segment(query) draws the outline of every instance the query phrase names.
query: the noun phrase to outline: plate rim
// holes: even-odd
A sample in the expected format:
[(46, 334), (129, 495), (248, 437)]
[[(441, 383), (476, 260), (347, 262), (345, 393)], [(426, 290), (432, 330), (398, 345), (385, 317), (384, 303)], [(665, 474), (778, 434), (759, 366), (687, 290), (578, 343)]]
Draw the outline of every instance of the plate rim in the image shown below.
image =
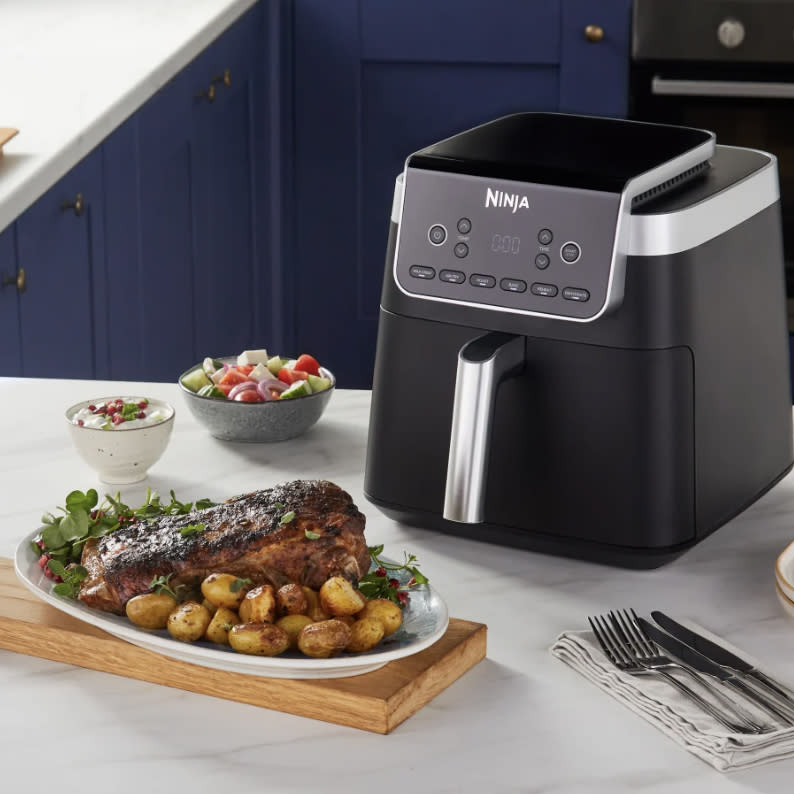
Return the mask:
[[(14, 571), (19, 581), (34, 595), (51, 606), (79, 620), (102, 630), (121, 640), (167, 657), (221, 671), (229, 671), (225, 665), (236, 667), (234, 672), (264, 677), (315, 678), (352, 676), (359, 667), (361, 673), (372, 671), (392, 661), (414, 655), (431, 646), (443, 636), (449, 626), (449, 611), (446, 602), (431, 584), (425, 585), (440, 605), (438, 627), (426, 637), (413, 644), (396, 649), (353, 656), (338, 656), (322, 659), (236, 654), (228, 651), (185, 643), (147, 631), (130, 623), (129, 627), (107, 620), (102, 612), (44, 590), (28, 578), (21, 563), (35, 564), (26, 557), (33, 554), (29, 546), (41, 530), (37, 529), (25, 535), (18, 543), (14, 553)], [(171, 648), (190, 649), (189, 660), (182, 654), (168, 653)], [(146, 638), (143, 645), (130, 637)]]

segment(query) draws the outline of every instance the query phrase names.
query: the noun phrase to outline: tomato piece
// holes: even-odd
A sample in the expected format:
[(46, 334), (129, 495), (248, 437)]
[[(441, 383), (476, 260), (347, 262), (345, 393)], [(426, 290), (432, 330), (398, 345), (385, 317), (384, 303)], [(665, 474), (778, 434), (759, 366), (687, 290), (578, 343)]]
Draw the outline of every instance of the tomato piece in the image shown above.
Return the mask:
[(229, 393), (235, 384), (217, 384), (217, 388), (221, 390), (228, 397)]
[(309, 373), (295, 369), (289, 369), (285, 367), (279, 371), (278, 376), (279, 380), (289, 385), (301, 380), (308, 380), (308, 374)]
[(250, 389), (239, 392), (234, 398), (234, 401), (257, 403), (258, 402), (264, 402), (263, 398), (258, 393), (255, 389)]
[(244, 375), (247, 376), (253, 371), (254, 367), (253, 365), (241, 365), (237, 364), (236, 369)]
[(218, 385), (229, 385), (233, 386), (239, 383), (245, 382), (249, 379), (236, 368), (233, 367), (228, 370), (220, 381)]
[(319, 371), (320, 366), (317, 360), (309, 354), (301, 354), (296, 361), (294, 369), (300, 371), (317, 376), (321, 375)]

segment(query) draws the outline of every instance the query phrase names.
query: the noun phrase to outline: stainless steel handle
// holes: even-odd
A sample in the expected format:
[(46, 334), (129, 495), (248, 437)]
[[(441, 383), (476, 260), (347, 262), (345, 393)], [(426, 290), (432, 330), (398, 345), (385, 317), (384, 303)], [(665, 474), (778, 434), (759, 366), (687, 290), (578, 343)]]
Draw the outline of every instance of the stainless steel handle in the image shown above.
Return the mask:
[(785, 99), (794, 97), (794, 83), (727, 81), (693, 80), (665, 79), (654, 75), (651, 85), (653, 95), (686, 96), (729, 97), (765, 98), (780, 98)]
[(772, 693), (785, 702), (790, 708), (794, 708), (794, 692), (757, 669), (754, 668), (743, 674), (765, 688), (768, 692)]
[(443, 517), (448, 520), (464, 523), (482, 523), (488, 460), (495, 394), (500, 382), (523, 367), (525, 339), (521, 336), (493, 332), (470, 341), (459, 351), (452, 420)]
[(724, 683), (742, 694), (761, 709), (777, 718), (782, 723), (789, 726), (794, 725), (794, 719), (786, 713), (768, 701), (755, 690), (748, 686), (740, 678), (725, 679)]

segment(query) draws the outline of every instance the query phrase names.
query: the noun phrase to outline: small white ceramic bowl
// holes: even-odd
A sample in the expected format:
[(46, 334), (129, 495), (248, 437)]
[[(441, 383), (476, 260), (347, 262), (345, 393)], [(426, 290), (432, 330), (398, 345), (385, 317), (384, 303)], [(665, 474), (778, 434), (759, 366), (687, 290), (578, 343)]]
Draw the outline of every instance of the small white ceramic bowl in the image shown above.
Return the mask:
[(86, 463), (96, 471), (101, 481), (111, 484), (127, 484), (141, 481), (145, 478), (149, 468), (160, 458), (167, 446), (173, 429), (175, 410), (171, 405), (163, 401), (148, 398), (149, 407), (162, 413), (165, 417), (155, 424), (138, 427), (104, 429), (81, 426), (72, 421), (76, 413), (90, 405), (98, 405), (121, 397), (125, 402), (140, 401), (141, 397), (125, 397), (119, 395), (115, 397), (100, 398), (82, 401), (68, 408), (65, 415), (73, 442), (79, 454)]
[(775, 566), (775, 576), (778, 589), (781, 591), (788, 600), (794, 602), (794, 540), (781, 552), (776, 561)]
[(789, 599), (776, 583), (776, 594), (781, 605), (788, 616), (794, 618), (794, 602)]

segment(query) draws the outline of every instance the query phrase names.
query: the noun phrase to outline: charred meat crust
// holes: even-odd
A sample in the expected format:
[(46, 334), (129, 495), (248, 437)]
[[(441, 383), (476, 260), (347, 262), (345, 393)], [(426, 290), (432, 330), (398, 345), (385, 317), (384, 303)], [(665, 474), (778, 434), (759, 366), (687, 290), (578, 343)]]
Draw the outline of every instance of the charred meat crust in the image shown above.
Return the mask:
[[(85, 544), (82, 561), (89, 573), (80, 590), (79, 599), (92, 607), (121, 614), (127, 601), (136, 595), (150, 591), (152, 578), (172, 574), (170, 584), (193, 588), (212, 571), (222, 571), (249, 578), (256, 584), (269, 582), (279, 586), (287, 582), (295, 582), (317, 589), (329, 576), (342, 575), (355, 582), (368, 571), (369, 555), (364, 535), (365, 518), (347, 493), (332, 482), (299, 480), (235, 497), (218, 506), (184, 515), (160, 517), (152, 522), (140, 522)], [(204, 531), (183, 535), (180, 530), (195, 524), (204, 524)]]

